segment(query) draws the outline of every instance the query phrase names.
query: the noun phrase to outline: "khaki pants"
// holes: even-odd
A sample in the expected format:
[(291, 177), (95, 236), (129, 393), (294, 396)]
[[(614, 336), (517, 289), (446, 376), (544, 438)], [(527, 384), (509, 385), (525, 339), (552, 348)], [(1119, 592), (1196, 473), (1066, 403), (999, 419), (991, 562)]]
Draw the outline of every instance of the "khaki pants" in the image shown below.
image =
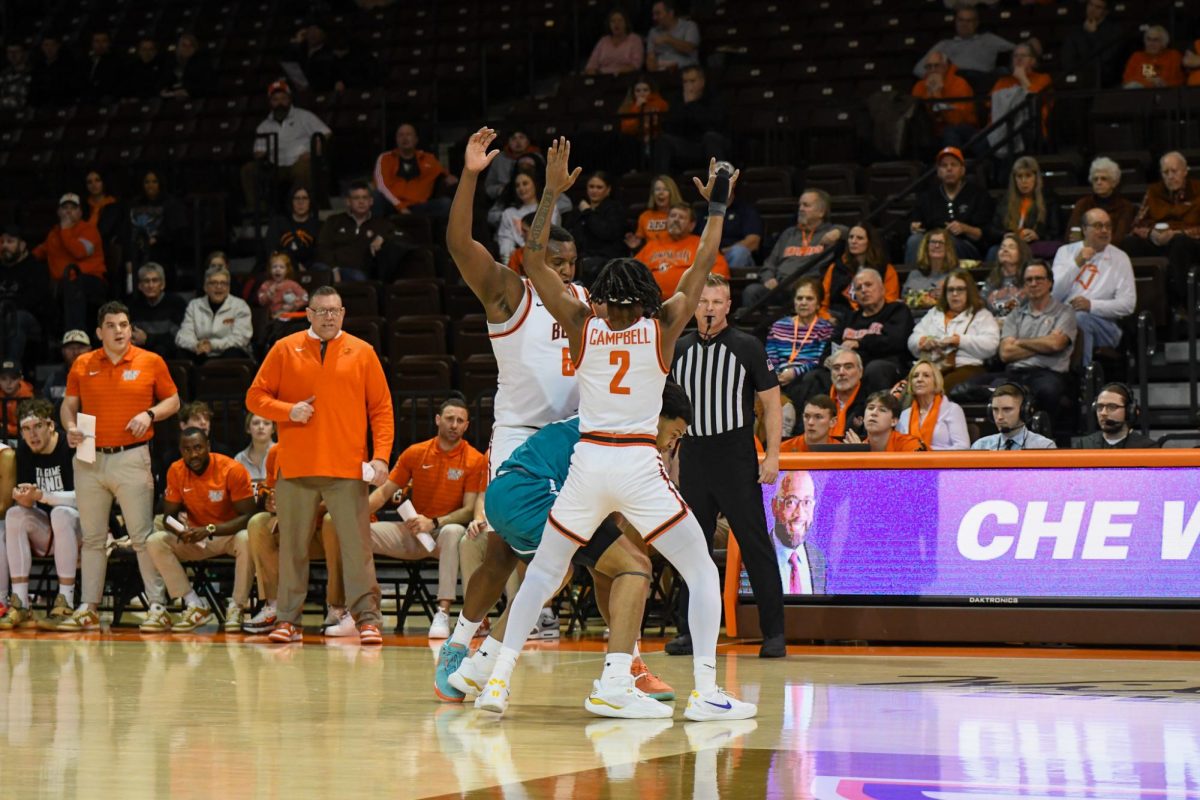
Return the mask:
[[(375, 522), (370, 524), (370, 539), (371, 553), (407, 561), (417, 561), (429, 558), (437, 558), (439, 563), (438, 599), (453, 602), (456, 596), (458, 572), (458, 542), (466, 533), (462, 525), (447, 525), (432, 534), (437, 544), (432, 552), (428, 551), (413, 534), (409, 533), (399, 522)], [(342, 571), (339, 558), (326, 558), (330, 585), (340, 584)], [(331, 518), (327, 515), (323, 528), (326, 532), (336, 529), (336, 524), (330, 524)]]
[(152, 532), (154, 489), (150, 458), (150, 447), (146, 445), (111, 454), (97, 453), (95, 463), (89, 464), (74, 458), (73, 463), (76, 494), (83, 540), (81, 560), (82, 570), (81, 603), (99, 606), (103, 593), (107, 564), (106, 550), (109, 518), (113, 500), (117, 501), (133, 546), (146, 593), (152, 603), (166, 604), (165, 586), (147, 550), (147, 541)]
[[(247, 527), (250, 549), (258, 585), (259, 599), (273, 602), (277, 600), (279, 569), (280, 538), (276, 515), (268, 512), (259, 512), (250, 518)], [(327, 551), (337, 553), (336, 539), (331, 546), (328, 541), (317, 536), (315, 530), (309, 535), (308, 556), (310, 560), (325, 560)], [(344, 607), (345, 601), (339, 578), (337, 586), (331, 581), (327, 582), (326, 603), (332, 606)]]
[(243, 530), (232, 536), (211, 537), (200, 543), (184, 543), (173, 533), (160, 530), (151, 535), (147, 543), (147, 548), (159, 573), (163, 577), (169, 594), (174, 598), (182, 598), (193, 589), (181, 562), (201, 561), (220, 556), (233, 556), (235, 560), (235, 575), (231, 599), (241, 608), (246, 608), (249, 603), (250, 590), (253, 579), (253, 563), (251, 558), (247, 531)]
[(380, 591), (376, 578), (370, 543), (368, 500), (368, 484), (358, 479), (316, 477), (280, 478), (276, 488), (276, 505), (280, 532), (277, 616), (278, 620), (298, 624), (307, 593), (309, 574), (309, 543), (312, 533), (312, 525), (319, 503), (323, 500), (338, 531), (338, 554), (344, 567), (344, 584), (347, 607), (359, 625), (380, 623)]

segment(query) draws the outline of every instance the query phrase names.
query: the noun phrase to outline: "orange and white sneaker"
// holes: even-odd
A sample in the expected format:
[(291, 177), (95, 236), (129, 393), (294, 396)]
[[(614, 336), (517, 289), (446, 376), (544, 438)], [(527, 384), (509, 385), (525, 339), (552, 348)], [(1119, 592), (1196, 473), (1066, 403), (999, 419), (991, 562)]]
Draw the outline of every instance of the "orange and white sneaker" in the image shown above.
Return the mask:
[(289, 622), (278, 622), (275, 627), (268, 636), (269, 641), (273, 643), (285, 644), (293, 642), (301, 642), (303, 637), (302, 631), (299, 627)]
[(670, 701), (675, 699), (676, 695), (672, 687), (656, 675), (651, 672), (640, 656), (632, 660), (631, 671), (636, 688), (656, 700), (663, 701)]
[(381, 633), (377, 625), (368, 623), (359, 627), (359, 636), (361, 645), (368, 645), (377, 646), (382, 645), (383, 641)]

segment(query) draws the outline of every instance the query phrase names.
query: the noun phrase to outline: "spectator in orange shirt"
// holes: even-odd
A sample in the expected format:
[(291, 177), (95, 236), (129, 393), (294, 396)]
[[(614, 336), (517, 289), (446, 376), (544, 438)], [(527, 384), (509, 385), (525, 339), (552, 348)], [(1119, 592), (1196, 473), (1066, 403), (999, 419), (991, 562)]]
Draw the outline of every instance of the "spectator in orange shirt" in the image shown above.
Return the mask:
[(59, 223), (50, 231), (43, 243), (33, 250), (34, 258), (47, 262), (52, 281), (61, 281), (70, 267), (77, 267), (79, 274), (59, 288), (64, 306), (64, 328), (69, 329), (83, 329), (86, 325), (86, 309), (89, 304), (98, 307), (107, 296), (106, 271), (103, 244), (99, 232), (95, 226), (83, 219), (79, 195), (67, 192), (59, 199), (58, 214)]
[(16, 437), (18, 430), (17, 408), (20, 400), (32, 398), (34, 394), (33, 385), (23, 379), (20, 363), (13, 361), (0, 362), (0, 401), (2, 401), (2, 414), (3, 430), (8, 437)]
[(810, 452), (810, 445), (834, 443), (832, 436), (833, 425), (838, 413), (837, 403), (827, 394), (815, 394), (805, 402), (802, 414), (803, 433), (782, 443), (780, 453), (795, 453)]
[(433, 197), (442, 186), (454, 186), (458, 179), (449, 173), (432, 153), (417, 149), (419, 138), (415, 126), (407, 121), (398, 126), (395, 136), (396, 148), (377, 157), (374, 173), (374, 182), (377, 190), (398, 213), (445, 217), (449, 214), (450, 200), (446, 197)]
[[(1012, 51), (1012, 73), (997, 80), (991, 90), (991, 122), (995, 122), (1013, 109), (1018, 104), (1023, 103), (1029, 94), (1042, 94), (1051, 88), (1052, 82), (1048, 74), (1037, 71), (1042, 46), (1035, 40), (1031, 39), (1020, 42)], [(1048, 119), (1052, 103), (1048, 96), (1039, 99), (1042, 136), (1048, 135)], [(1020, 152), (1029, 145), (1019, 137), (1004, 146), (1007, 152)], [(1008, 134), (1007, 125), (989, 134), (989, 141), (996, 145)]]
[[(487, 537), (477, 537), (465, 540), (466, 526), (473, 520), (476, 502), (485, 485), (488, 470), (486, 458), (463, 438), (469, 425), (466, 403), (460, 398), (451, 398), (442, 403), (436, 416), (437, 437), (411, 445), (400, 456), (384, 484), (371, 493), (369, 506), (372, 513), (378, 512), (398, 491), (408, 489), (408, 498), (417, 515), (405, 522), (379, 521), (370, 524), (370, 544), (373, 553), (403, 560), (419, 560), (436, 556), (439, 564), (438, 599), (439, 609), (432, 622), (429, 635), (432, 640), (449, 638), (449, 610), (456, 597), (459, 572), (459, 545), (479, 547), (481, 554)], [(341, 581), (340, 560), (336, 553), (327, 557), (330, 584)], [(326, 515), (324, 526), (332, 526), (332, 520)], [(329, 532), (322, 532), (327, 540), (331, 538)]]
[[(692, 207), (684, 202), (671, 207), (667, 221), (667, 240), (650, 240), (638, 253), (635, 258), (647, 266), (661, 289), (664, 299), (674, 294), (679, 281), (683, 274), (695, 261), (701, 239), (694, 233), (695, 217)], [(730, 275), (729, 267), (723, 255), (718, 251), (712, 273), (728, 279)]]
[(1197, 39), (1189, 50), (1183, 53), (1182, 58), (1182, 65), (1188, 71), (1187, 78), (1187, 85), (1192, 86), (1200, 86), (1200, 39)]
[(636, 232), (626, 234), (625, 242), (630, 251), (636, 251), (649, 241), (667, 237), (667, 216), (671, 207), (685, 202), (676, 182), (668, 175), (658, 175), (653, 180), (645, 210), (638, 216)]
[(914, 452), (927, 450), (925, 446), (918, 437), (897, 432), (895, 428), (900, 416), (900, 403), (894, 394), (886, 390), (872, 393), (867, 399), (864, 417), (864, 425), (867, 433), (866, 440), (872, 452)]
[(1144, 39), (1145, 50), (1133, 53), (1127, 61), (1123, 77), (1123, 88), (1159, 88), (1180, 86), (1184, 84), (1183, 65), (1183, 58), (1180, 51), (1168, 48), (1170, 38), (1166, 29), (1159, 25), (1151, 25), (1145, 30)]
[(979, 126), (975, 103), (969, 99), (974, 95), (974, 91), (966, 80), (957, 74), (956, 68), (945, 54), (935, 50), (926, 57), (923, 67), (926, 75), (914, 85), (911, 95), (923, 100), (969, 98), (962, 102), (941, 102), (926, 104), (925, 109), (932, 119), (934, 133), (940, 140), (940, 146), (951, 146), (962, 147), (978, 130)]
[[(163, 606), (153, 606), (139, 629), (149, 632), (190, 632), (207, 624), (215, 613), (196, 593), (188, 579), (181, 562), (205, 560), (229, 554), (236, 560), (233, 590), (225, 615), (224, 627), (228, 631), (240, 631), (253, 580), (253, 568), (246, 526), (256, 507), (250, 476), (245, 467), (230, 457), (210, 452), (208, 436), (202, 429), (191, 427), (182, 432), (180, 440), (181, 458), (169, 467), (163, 506), (163, 519), (172, 518), (186, 526), (184, 530), (158, 530), (148, 538), (147, 548), (171, 596), (184, 600), (185, 609), (180, 619), (175, 622)], [(186, 511), (186, 522), (178, 517)]]

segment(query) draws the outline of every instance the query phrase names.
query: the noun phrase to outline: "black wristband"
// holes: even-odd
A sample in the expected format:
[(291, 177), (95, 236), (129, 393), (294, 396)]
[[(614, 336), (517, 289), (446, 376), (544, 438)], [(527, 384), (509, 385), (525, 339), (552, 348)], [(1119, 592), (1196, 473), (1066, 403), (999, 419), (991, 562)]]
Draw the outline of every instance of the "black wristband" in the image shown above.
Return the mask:
[(439, 517), (433, 517), (432, 520), (435, 532), (440, 526)]
[(151, 418), (152, 423), (155, 421), (156, 417), (154, 413), (152, 407), (144, 412)]

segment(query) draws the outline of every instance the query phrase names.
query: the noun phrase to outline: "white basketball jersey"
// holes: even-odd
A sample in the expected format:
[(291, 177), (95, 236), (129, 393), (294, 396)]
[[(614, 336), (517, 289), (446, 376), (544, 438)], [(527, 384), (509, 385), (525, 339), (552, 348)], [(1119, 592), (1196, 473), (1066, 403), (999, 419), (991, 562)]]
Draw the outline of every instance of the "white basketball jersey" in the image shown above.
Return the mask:
[(583, 333), (583, 347), (576, 365), (580, 398), (579, 409), (581, 433), (599, 432), (656, 436), (663, 389), (668, 371), (661, 354), (661, 332), (657, 319), (641, 318), (627, 329), (613, 331), (606, 321), (593, 316), (586, 320)]
[[(524, 294), (514, 314), (505, 323), (488, 323), (489, 335), (498, 366), (498, 387), (494, 407), (494, 425), (540, 428), (578, 413), (579, 395), (567, 335), (539, 299), (530, 282), (526, 278)], [(570, 283), (567, 288), (576, 297), (586, 302), (586, 290)]]

